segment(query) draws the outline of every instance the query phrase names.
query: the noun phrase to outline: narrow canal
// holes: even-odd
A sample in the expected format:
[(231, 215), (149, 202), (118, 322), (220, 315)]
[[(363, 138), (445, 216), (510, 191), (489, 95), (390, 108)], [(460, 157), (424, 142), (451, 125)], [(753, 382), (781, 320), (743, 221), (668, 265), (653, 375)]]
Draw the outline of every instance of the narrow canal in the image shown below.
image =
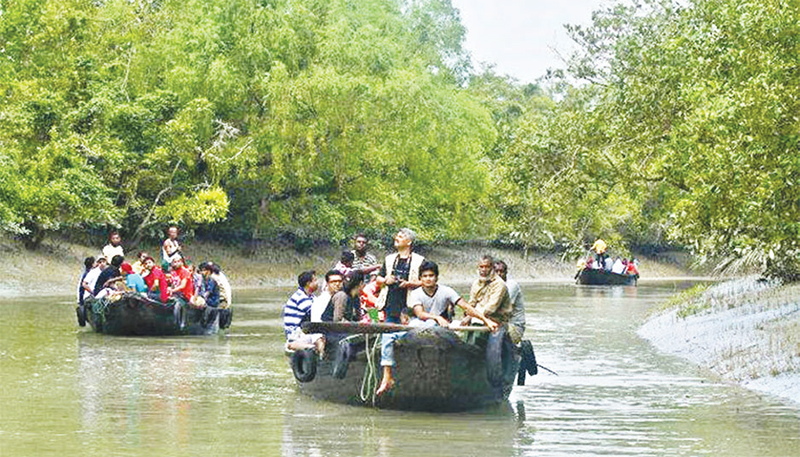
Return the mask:
[(264, 455), (307, 456), (557, 456), (580, 455), (682, 456), (800, 456), (800, 408), (720, 381), (674, 357), (658, 353), (634, 333), (649, 309), (690, 284), (666, 281), (640, 284), (638, 288), (592, 288), (563, 283), (539, 283), (524, 287), (531, 337), (540, 363), (559, 375), (541, 371), (523, 387), (515, 387), (509, 402), (501, 407), (461, 414), (430, 414), (391, 412), (319, 402), (299, 396), (284, 356), (280, 309), (290, 290), (256, 290), (240, 293), (232, 328), (226, 336), (170, 338), (124, 338), (99, 335), (77, 327), (70, 298), (0, 299), (0, 450), (0, 456), (52, 455), (111, 456)]

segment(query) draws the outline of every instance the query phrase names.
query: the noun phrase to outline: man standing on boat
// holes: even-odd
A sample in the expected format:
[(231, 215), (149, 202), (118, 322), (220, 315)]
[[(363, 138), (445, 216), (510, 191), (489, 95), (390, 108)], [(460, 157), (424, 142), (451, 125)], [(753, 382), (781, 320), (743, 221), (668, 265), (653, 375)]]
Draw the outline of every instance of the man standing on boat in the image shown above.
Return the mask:
[(109, 235), (109, 244), (103, 247), (102, 251), (105, 258), (110, 263), (114, 257), (118, 255), (124, 258), (124, 252), (123, 248), (121, 244), (121, 237), (117, 231), (112, 231)]
[(510, 322), (508, 329), (509, 335), (513, 343), (517, 344), (522, 340), (526, 326), (525, 309), (520, 285), (513, 279), (508, 278), (508, 266), (503, 260), (496, 260), (494, 264), (495, 273), (501, 277), (505, 281), (512, 307), (512, 312)]
[(386, 257), (376, 281), (383, 286), (378, 301), (377, 307), (385, 311), (387, 323), (400, 323), (401, 310), (409, 305), (408, 292), (420, 286), (419, 275), (419, 268), (424, 260), (424, 256), (411, 252), (417, 235), (410, 229), (404, 228), (399, 230), (394, 239), (394, 245), (397, 252)]
[(377, 261), (376, 257), (367, 252), (368, 246), (368, 238), (362, 233), (360, 233), (355, 236), (354, 242), (355, 248), (352, 252), (354, 257), (352, 268), (362, 271), (367, 278), (371, 272), (379, 270), (381, 266)]
[[(502, 278), (494, 272), (494, 260), (489, 254), (481, 256), (478, 266), (479, 277), (473, 284), (470, 291), (469, 304), (487, 317), (501, 324), (506, 324), (510, 319), (512, 312), (512, 306), (506, 285)], [(479, 325), (483, 324), (480, 320), (467, 315), (462, 321), (462, 325), (473, 323)]]
[(287, 342), (287, 348), (293, 350), (297, 350), (309, 348), (316, 346), (318, 353), (322, 356), (324, 348), (324, 339), (312, 335), (308, 335), (302, 332), (301, 324), (310, 320), (313, 301), (313, 295), (318, 287), (318, 282), (315, 271), (311, 270), (301, 273), (298, 277), (298, 288), (292, 295), (286, 303), (283, 310), (284, 329)]

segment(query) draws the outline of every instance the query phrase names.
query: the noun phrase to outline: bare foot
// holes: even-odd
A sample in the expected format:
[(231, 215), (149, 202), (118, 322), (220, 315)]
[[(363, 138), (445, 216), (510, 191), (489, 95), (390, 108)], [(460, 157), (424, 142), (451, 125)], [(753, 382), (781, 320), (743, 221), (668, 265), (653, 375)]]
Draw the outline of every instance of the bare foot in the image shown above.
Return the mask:
[(385, 382), (381, 383), (381, 384), (376, 392), (376, 396), (380, 396), (385, 393), (392, 389), (395, 383), (393, 380), (391, 381)]

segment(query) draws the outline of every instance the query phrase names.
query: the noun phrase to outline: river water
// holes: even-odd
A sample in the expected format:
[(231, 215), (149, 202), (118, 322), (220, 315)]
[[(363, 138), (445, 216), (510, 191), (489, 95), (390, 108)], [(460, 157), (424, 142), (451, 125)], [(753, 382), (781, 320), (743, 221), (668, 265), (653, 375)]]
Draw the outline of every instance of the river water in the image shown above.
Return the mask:
[(573, 455), (690, 456), (800, 456), (800, 408), (714, 379), (707, 373), (671, 356), (660, 354), (634, 333), (649, 309), (690, 284), (663, 280), (634, 287), (598, 288), (562, 283), (538, 283), (524, 287), (531, 338), (540, 364), (559, 374), (543, 371), (513, 391), (509, 402), (499, 407), (461, 414), (429, 414), (385, 411), (319, 402), (299, 395), (282, 352), (281, 305), (291, 290), (255, 290), (239, 293), (232, 329), (226, 334), (207, 337), (133, 338), (103, 336), (78, 327), (69, 297), (0, 300), (0, 456), (54, 455), (109, 456), (265, 455), (299, 456), (569, 456)]

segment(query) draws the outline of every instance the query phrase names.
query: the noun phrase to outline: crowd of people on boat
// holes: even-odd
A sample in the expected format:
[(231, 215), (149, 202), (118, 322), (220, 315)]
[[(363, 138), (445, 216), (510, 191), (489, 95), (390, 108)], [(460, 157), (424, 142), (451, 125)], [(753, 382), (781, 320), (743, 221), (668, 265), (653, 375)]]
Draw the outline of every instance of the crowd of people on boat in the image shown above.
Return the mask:
[(153, 256), (144, 251), (137, 252), (134, 263), (127, 262), (120, 234), (113, 230), (109, 235), (108, 244), (102, 248), (102, 254), (96, 257), (87, 257), (84, 261), (84, 270), (79, 281), (77, 298), (79, 306), (84, 307), (88, 299), (101, 300), (113, 300), (128, 292), (138, 293), (152, 300), (165, 304), (173, 300), (199, 308), (209, 307), (222, 309), (229, 308), (232, 303), (232, 291), (230, 283), (220, 266), (209, 260), (196, 265), (189, 262), (183, 252), (179, 238), (179, 228), (171, 225), (166, 232), (166, 238), (161, 245), (161, 260), (158, 264)]
[(597, 239), (593, 244), (587, 257), (579, 259), (576, 266), (579, 272), (586, 269), (591, 270), (601, 270), (615, 274), (639, 277), (638, 262), (636, 258), (612, 257), (607, 254), (607, 245), (605, 241), (601, 239)]
[[(354, 249), (343, 252), (338, 262), (324, 274), (324, 284), (320, 286), (316, 270), (303, 271), (298, 277), (298, 286), (283, 307), (283, 320), (287, 350), (315, 349), (319, 357), (325, 357), (326, 335), (304, 332), (301, 325), (306, 322), (346, 322), (404, 324), (412, 327), (453, 326), (456, 308), (463, 310), (460, 326), (485, 326), (490, 332), (504, 327), (515, 344), (521, 342), (525, 329), (525, 313), (523, 299), (519, 284), (508, 276), (508, 264), (489, 255), (481, 256), (477, 266), (478, 276), (471, 285), (468, 301), (452, 288), (439, 282), (439, 265), (415, 252), (416, 232), (404, 227), (393, 237), (395, 252), (387, 255), (381, 263), (368, 252), (368, 238), (362, 233), (354, 237)], [(393, 370), (396, 363), (394, 356), (394, 342), (408, 332), (401, 331), (381, 334), (381, 356), (382, 378), (375, 394), (382, 395), (394, 386)]]

